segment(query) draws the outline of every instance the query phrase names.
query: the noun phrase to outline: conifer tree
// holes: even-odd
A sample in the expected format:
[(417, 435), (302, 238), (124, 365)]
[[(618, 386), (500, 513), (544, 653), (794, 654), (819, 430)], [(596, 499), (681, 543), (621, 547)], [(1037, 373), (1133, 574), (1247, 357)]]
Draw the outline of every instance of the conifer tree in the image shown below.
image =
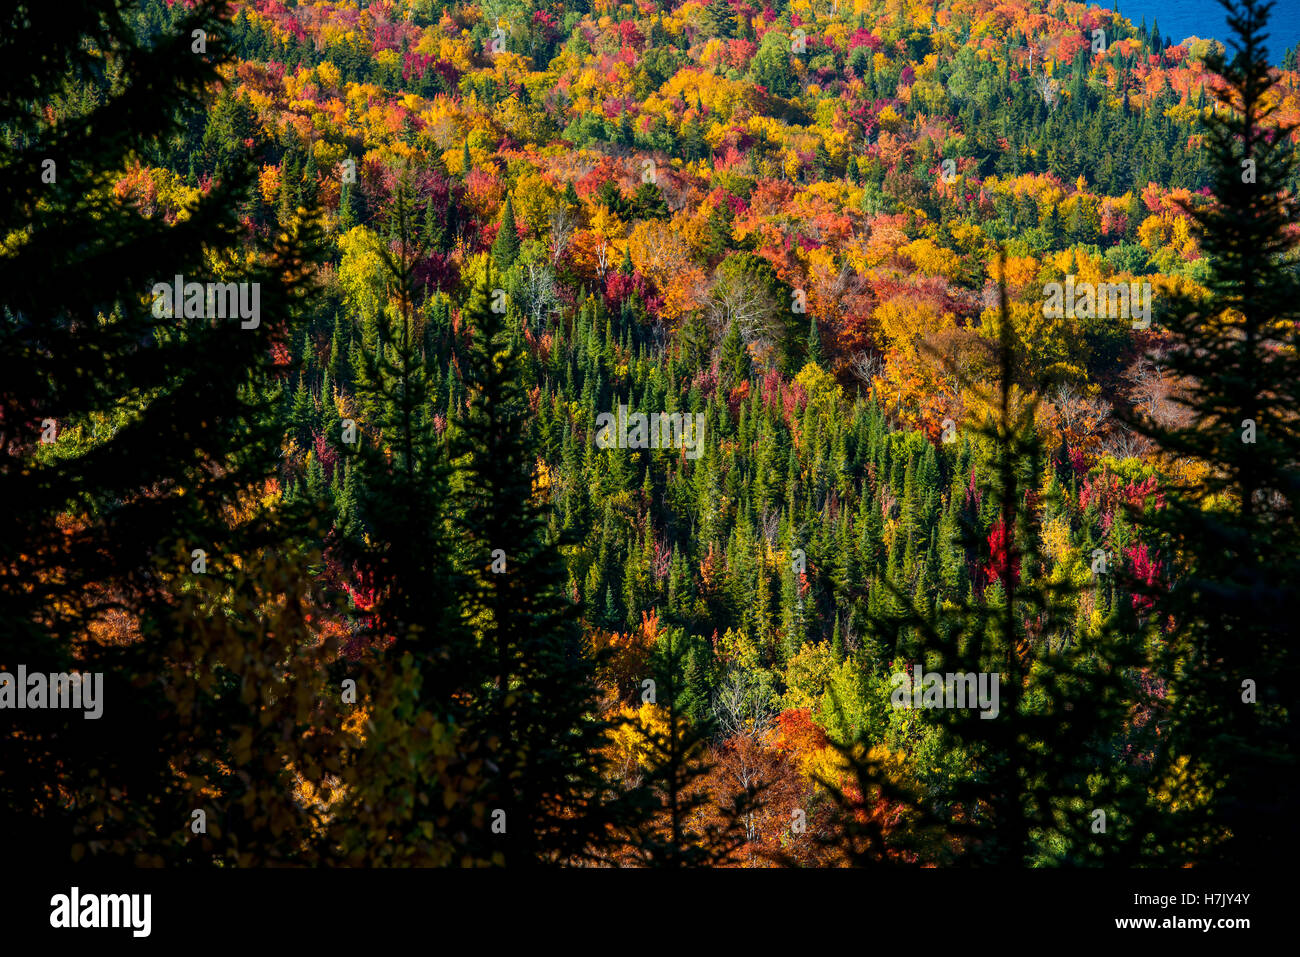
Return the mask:
[(447, 226), (443, 213), (436, 208), (434, 197), (431, 193), (426, 202), (423, 218), (423, 227), (421, 237), (425, 254), (445, 251), (447, 247)]
[(733, 36), (736, 23), (736, 17), (729, 0), (711, 0), (705, 8), (701, 19), (701, 23), (705, 34), (709, 36), (728, 37)]
[(721, 388), (728, 391), (737, 387), (743, 382), (747, 381), (752, 371), (752, 364), (747, 347), (742, 336), (739, 321), (732, 321), (722, 341), (719, 356), (719, 384)]
[(1296, 513), (1300, 487), (1300, 360), (1296, 351), (1295, 199), (1286, 187), (1296, 165), (1291, 140), (1295, 128), (1272, 121), (1272, 79), (1262, 42), (1271, 4), (1250, 0), (1224, 2), (1234, 34), (1232, 60), (1214, 57), (1207, 64), (1226, 81), (1216, 95), (1221, 108), (1206, 115), (1207, 147), (1214, 171), (1213, 204), (1189, 210), (1210, 267), (1204, 298), (1175, 297), (1163, 321), (1174, 343), (1167, 364), (1186, 386), (1181, 402), (1194, 416), (1190, 425), (1170, 427), (1130, 416), (1131, 426), (1194, 467), (1165, 486), (1166, 507), (1141, 522), (1167, 542), (1169, 588), (1147, 588), (1154, 619), (1169, 630), (1157, 638), (1157, 673), (1169, 676), (1163, 719), (1169, 731), (1157, 756), (1157, 785), (1180, 810), (1163, 816), (1156, 847), (1175, 863), (1197, 860), (1251, 867), (1295, 851), (1298, 831), (1294, 810), (1297, 742), (1295, 710), (1297, 623), (1293, 595), (1300, 568), (1300, 528)]
[(376, 247), (386, 271), (383, 311), (371, 328), (369, 341), (352, 352), (359, 417), (349, 433), (329, 436), (354, 472), (359, 538), (335, 537), (336, 552), (354, 578), (350, 587), (366, 607), (368, 625), (361, 639), (380, 648), (395, 642), (395, 655), (410, 651), (421, 673), (426, 709), (448, 716), (454, 693), (462, 689), (466, 636), (459, 629), (454, 606), (457, 587), (444, 527), (449, 472), (433, 420), (432, 368), (424, 355), (414, 284), (414, 268), (424, 252), (417, 234), (416, 213), (419, 203), (409, 169), (398, 179), (387, 217), (387, 229), (396, 239)]
[[(320, 678), (320, 659), (296, 654), (293, 639), (304, 638), (297, 600), (286, 596), (285, 618), (270, 610), (287, 583), (267, 565), (268, 553), (281, 547), (288, 565), (301, 558), (280, 524), (255, 504), (274, 472), (282, 420), (269, 400), (280, 388), (269, 354), (296, 318), (317, 231), (314, 214), (298, 212), (278, 245), (247, 250), (239, 217), (254, 176), (242, 143), (220, 153), (215, 180), (182, 222), (147, 217), (113, 195), (114, 181), (133, 159), (172, 139), (205, 105), (226, 57), (221, 3), (199, 2), (173, 11), (174, 22), (158, 36), (138, 33), (132, 3), (7, 6), (0, 32), (0, 68), (6, 95), (0, 106), (0, 219), (11, 232), (0, 256), (0, 483), (7, 500), (0, 532), (0, 650), (5, 671), (101, 673), (102, 717), (89, 721), (65, 708), (24, 711), (23, 726), (0, 733), (0, 823), (16, 859), (56, 859), (102, 853), (155, 863), (193, 859), (286, 859), (302, 829), (295, 823), (281, 843), (250, 834), (259, 815), (286, 811), (281, 766), (255, 768), (239, 741), (271, 744), (238, 694), (241, 673), (286, 682), (288, 695), (266, 720), (298, 744), (307, 718), (297, 698)], [(202, 788), (226, 811), (232, 842), (206, 851), (185, 841), (188, 818)], [(214, 281), (245, 283), (247, 315), (220, 316), (201, 286)], [(85, 110), (47, 110), (68, 90), (94, 90)], [(245, 613), (260, 603), (276, 630), (272, 635)], [(325, 734), (296, 754), (310, 776), (308, 751), (330, 739)], [(207, 32), (207, 54), (192, 52), (194, 30)], [(175, 276), (200, 290), (175, 299)], [(215, 614), (206, 639), (193, 632)], [(214, 274), (220, 261), (247, 264)]]
[(666, 629), (653, 652), (650, 703), (657, 705), (662, 715), (662, 727), (651, 724), (632, 728), (646, 754), (646, 767), (630, 796), (638, 813), (638, 823), (624, 835), (634, 862), (661, 868), (710, 867), (735, 863), (747, 837), (742, 821), (761, 807), (761, 788), (757, 786), (727, 795), (711, 793), (705, 783), (717, 768), (708, 755), (709, 743), (717, 728), (711, 713), (690, 708), (688, 675), (693, 659), (677, 626)]
[(825, 357), (816, 317), (811, 316), (808, 338), (808, 361), (822, 368), (825, 368)]
[(528, 405), (520, 375), (519, 343), (507, 330), (501, 316), (488, 307), (488, 284), (477, 286), (465, 310), (474, 337), (466, 372), (468, 411), (455, 447), (457, 473), (455, 494), (461, 565), (466, 580), (461, 603), (463, 619), (476, 638), (473, 672), (481, 677), (465, 717), (495, 768), (484, 800), (503, 829), (479, 837), (507, 866), (579, 862), (600, 856), (616, 817), (594, 757), (603, 749), (607, 727), (595, 717), (594, 664), (581, 640), (576, 608), (565, 594), (565, 570), (531, 485), (536, 459), (528, 425)]
[[(970, 597), (928, 609), (900, 583), (901, 569), (891, 567), (884, 582), (895, 600), (871, 624), (894, 649), (892, 707), (925, 707), (924, 717), (940, 729), (945, 750), (970, 756), (970, 775), (929, 794), (899, 776), (891, 758), (869, 750), (870, 741), (839, 742), (848, 782), (832, 788), (856, 859), (862, 862), (902, 859), (1024, 866), (1051, 862), (1075, 864), (1131, 859), (1142, 837), (1135, 822), (1142, 817), (1144, 800), (1139, 773), (1121, 753), (1121, 740), (1129, 705), (1135, 694), (1133, 673), (1143, 661), (1132, 618), (1122, 620), (1126, 627), (1098, 634), (1075, 632), (1073, 610), (1074, 585), (1047, 577), (1033, 492), (1043, 470), (1033, 399), (1014, 386), (1019, 346), (1007, 315), (1005, 286), (1001, 290), (996, 390), (989, 397), (987, 418), (970, 424), (972, 431), (990, 447), (993, 462), (984, 490), (992, 505), (992, 528), (977, 523), (961, 529), (962, 547), (979, 555), (984, 569)], [(870, 805), (881, 800), (899, 804), (909, 823), (899, 834), (887, 835)], [(963, 675), (988, 682), (985, 708), (954, 697)], [(914, 669), (942, 677), (913, 683)], [(950, 839), (935, 840), (939, 821)], [(958, 676), (949, 693), (946, 675)]]
[(501, 272), (508, 270), (514, 263), (519, 253), (520, 245), (511, 197), (507, 194), (504, 205), (499, 230), (492, 246), (492, 255), (495, 266)]

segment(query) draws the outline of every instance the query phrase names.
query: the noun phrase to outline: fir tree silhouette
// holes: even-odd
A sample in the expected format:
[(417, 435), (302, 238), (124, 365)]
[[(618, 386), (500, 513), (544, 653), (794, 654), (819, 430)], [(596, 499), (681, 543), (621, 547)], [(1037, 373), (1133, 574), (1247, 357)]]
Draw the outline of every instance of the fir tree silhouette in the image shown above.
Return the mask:
[(609, 786), (594, 760), (604, 746), (607, 726), (597, 718), (593, 660), (580, 633), (577, 608), (565, 593), (566, 570), (531, 484), (536, 460), (528, 420), (528, 402), (520, 377), (520, 340), (489, 305), (490, 272), (473, 291), (463, 313), (474, 336), (465, 373), (469, 409), (453, 442), (456, 514), (454, 523), (465, 584), (461, 594), (461, 613), (477, 644), (471, 671), (479, 681), (468, 694), (466, 725), (483, 745), (491, 773), (484, 799), (495, 827), (480, 840), (506, 866), (553, 865), (599, 859), (616, 819)]
[(1193, 414), (1188, 425), (1168, 426), (1129, 415), (1133, 429), (1154, 439), (1166, 455), (1185, 463), (1166, 489), (1166, 508), (1139, 521), (1162, 540), (1170, 568), (1145, 590), (1156, 629), (1157, 670), (1168, 682), (1159, 719), (1167, 731), (1156, 759), (1157, 800), (1176, 809), (1150, 821), (1152, 854), (1179, 863), (1200, 861), (1253, 867), (1295, 852), (1298, 831), (1294, 810), (1297, 737), (1295, 711), (1297, 620), (1293, 590), (1300, 571), (1300, 528), (1296, 514), (1300, 485), (1300, 359), (1297, 355), (1296, 203), (1288, 187), (1296, 166), (1292, 140), (1296, 126), (1275, 123), (1271, 92), (1275, 85), (1263, 44), (1272, 2), (1229, 0), (1223, 4), (1232, 33), (1232, 60), (1212, 56), (1206, 65), (1225, 80), (1215, 94), (1220, 108), (1206, 116), (1207, 149), (1214, 172), (1213, 202), (1187, 210), (1210, 266), (1204, 297), (1173, 296), (1162, 319), (1173, 347), (1166, 362), (1183, 387), (1176, 401)]
[(707, 779), (717, 766), (707, 752), (719, 729), (711, 712), (692, 720), (689, 713), (688, 663), (678, 627), (669, 626), (651, 659), (656, 701), (663, 714), (663, 728), (648, 727), (635, 729), (644, 741), (647, 767), (630, 796), (638, 818), (624, 838), (634, 861), (648, 866), (672, 869), (688, 867), (714, 867), (737, 863), (746, 841), (745, 820), (762, 809), (762, 785), (720, 794), (708, 790)]
[(994, 501), (992, 530), (986, 532), (976, 515), (963, 515), (954, 547), (978, 557), (972, 591), (962, 598), (937, 603), (932, 610), (923, 594), (912, 598), (893, 577), (883, 582), (894, 598), (870, 622), (884, 643), (894, 651), (894, 706), (915, 706), (912, 668), (945, 675), (973, 675), (997, 677), (997, 710), (944, 699), (931, 711), (921, 688), (922, 722), (939, 727), (942, 749), (968, 756), (970, 774), (941, 786), (924, 787), (903, 775), (888, 752), (873, 751), (868, 740), (838, 742), (849, 786), (825, 781), (839, 806), (850, 857), (858, 863), (926, 862), (1017, 867), (1048, 863), (1081, 865), (1131, 857), (1139, 839), (1133, 823), (1143, 812), (1140, 769), (1123, 753), (1124, 726), (1137, 691), (1136, 671), (1143, 663), (1142, 644), (1130, 619), (1092, 633), (1076, 626), (1073, 601), (1081, 591), (1074, 583), (1048, 578), (1040, 539), (1038, 487), (1046, 465), (1035, 424), (1037, 399), (1016, 385), (1019, 347), (1007, 306), (1005, 284), (999, 283), (1000, 319), (992, 351), (997, 380), (992, 388), (963, 383), (987, 397), (984, 419), (969, 423), (969, 430), (988, 448), (991, 460), (982, 493)]
[[(245, 755), (230, 750), (249, 716), (229, 688), (270, 661), (294, 659), (286, 628), (273, 636), (248, 627), (246, 602), (284, 584), (256, 557), (283, 545), (284, 528), (245, 502), (272, 477), (280, 438), (273, 403), (284, 383), (272, 357), (299, 309), (319, 232), (314, 212), (299, 210), (274, 247), (258, 242), (247, 259), (246, 232), (238, 217), (253, 178), (247, 156), (231, 152), (210, 188), (173, 224), (113, 197), (114, 180), (136, 157), (154, 155), (203, 107), (225, 61), (225, 3), (199, 2), (176, 13), (168, 29), (149, 34), (128, 2), (59, 5), (6, 4), (0, 15), (0, 68), (7, 93), (0, 110), (0, 218), (14, 237), (0, 256), (0, 487), (11, 503), (0, 523), (0, 642), (5, 670), (103, 672), (103, 718), (54, 709), (25, 712), (26, 726), (0, 734), (0, 823), (19, 856), (120, 855), (153, 862), (206, 857), (183, 843), (194, 794), (180, 769), (188, 759), (206, 763), (234, 830), (248, 841), (268, 774), (239, 780)], [(168, 305), (154, 286), (171, 287), (178, 275), (184, 283), (246, 282), (261, 298), (255, 316), (217, 318), (212, 300), (202, 295)], [(200, 593), (218, 601), (224, 633), (192, 634)], [(92, 90), (79, 107), (47, 112), (50, 99)], [(291, 853), (264, 846), (253, 857)], [(283, 610), (295, 616), (300, 591)]]

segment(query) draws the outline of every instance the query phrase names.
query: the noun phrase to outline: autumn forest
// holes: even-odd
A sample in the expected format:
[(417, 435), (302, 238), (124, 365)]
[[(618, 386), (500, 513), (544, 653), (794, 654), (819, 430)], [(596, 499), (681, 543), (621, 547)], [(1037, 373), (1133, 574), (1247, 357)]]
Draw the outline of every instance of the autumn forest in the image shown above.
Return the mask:
[(66, 0), (2, 0), (0, 19), (0, 825), (6, 851), (88, 867), (1247, 867), (1293, 852), (1300, 519), (1299, 49), (1264, 52), (1268, 3), (1229, 0), (1212, 37), (1170, 38), (1107, 7), (1070, 0)]

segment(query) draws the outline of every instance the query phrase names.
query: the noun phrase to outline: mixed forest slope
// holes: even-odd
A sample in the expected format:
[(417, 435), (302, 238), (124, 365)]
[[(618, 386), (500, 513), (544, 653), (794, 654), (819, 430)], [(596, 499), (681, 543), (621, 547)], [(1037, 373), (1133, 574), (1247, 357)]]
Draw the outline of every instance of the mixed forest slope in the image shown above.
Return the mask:
[[(311, 234), (315, 265), (267, 345), (270, 371), (258, 389), (278, 458), (232, 508), (245, 519), (265, 509), (303, 517), (283, 529), (320, 592), (303, 634), (332, 650), (305, 667), (325, 684), (369, 674), (342, 764), (297, 753), (285, 764), (318, 822), (288, 856), (321, 839), (346, 860), (425, 863), (610, 860), (623, 863), (1080, 862), (1195, 859), (1222, 841), (1222, 833), (1139, 838), (1209, 805), (1211, 788), (1161, 742), (1170, 672), (1162, 637), (1176, 624), (1157, 602), (1179, 580), (1179, 549), (1161, 519), (1171, 487), (1200, 483), (1212, 466), (1157, 439), (1194, 422), (1170, 333), (1180, 302), (1210, 294), (1212, 265), (1195, 218), (1212, 206), (1217, 172), (1205, 121), (1216, 113), (1216, 40), (1174, 44), (1098, 5), (1050, 0), (476, 3), (235, 2), (208, 44), (226, 60), (204, 106), (111, 173), (114, 200), (169, 228), (182, 228), (204, 199), (252, 162), (235, 214), (245, 250)], [(897, 674), (960, 666), (1003, 674), (1003, 732), (896, 705)], [(701, 428), (698, 445), (597, 441), (602, 414), (682, 414)], [(164, 36), (192, 12), (186, 4), (141, 0), (130, 25), (144, 37)], [(1268, 94), (1273, 129), (1300, 119), (1293, 50)], [(93, 112), (105, 87), (71, 87), (53, 111)], [(494, 810), (528, 822), (508, 846), (496, 840)], [(95, 626), (126, 644), (143, 633), (128, 616)], [(424, 763), (394, 771), (382, 754), (400, 740)], [(1074, 295), (1108, 285), (1134, 293), (1123, 305)], [(410, 708), (426, 712), (419, 746), (402, 737)], [(395, 800), (426, 788), (446, 813)], [(87, 425), (70, 421), (60, 441), (92, 442)], [(395, 852), (386, 828), (422, 846)]]

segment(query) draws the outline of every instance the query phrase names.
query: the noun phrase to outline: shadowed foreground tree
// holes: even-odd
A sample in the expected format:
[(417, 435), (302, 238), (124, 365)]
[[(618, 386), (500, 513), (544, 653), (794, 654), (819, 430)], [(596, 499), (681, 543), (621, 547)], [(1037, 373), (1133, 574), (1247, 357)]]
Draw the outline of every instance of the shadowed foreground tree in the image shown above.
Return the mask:
[[(432, 364), (424, 349), (424, 329), (416, 304), (416, 265), (430, 250), (419, 236), (416, 214), (420, 204), (415, 176), (408, 167), (398, 178), (388, 210), (385, 242), (367, 232), (380, 264), (380, 310), (363, 320), (359, 347), (351, 353), (358, 413), (354, 443), (340, 443), (356, 500), (356, 528), (335, 529), (330, 553), (344, 564), (360, 626), (352, 639), (361, 656), (341, 671), (386, 698), (375, 703), (366, 752), (358, 758), (366, 769), (347, 790), (347, 807), (338, 814), (347, 859), (383, 860), (391, 864), (418, 864), (477, 861), (468, 850), (472, 834), (480, 830), (485, 816), (468, 783), (482, 766), (463, 728), (465, 695), (477, 692), (482, 679), (474, 670), (472, 635), (462, 624), (457, 603), (460, 582), (448, 543), (447, 504), (449, 473), (445, 447), (434, 425)], [(407, 657), (418, 678), (405, 677), (390, 688), (384, 670)], [(362, 822), (375, 815), (391, 815), (382, 839)], [(414, 722), (411, 739), (402, 741), (397, 713)], [(423, 742), (430, 750), (426, 761), (410, 762)], [(458, 796), (450, 805), (442, 799), (445, 786)]]
[(607, 741), (607, 726), (597, 717), (594, 663), (581, 636), (576, 608), (565, 593), (566, 570), (532, 485), (536, 458), (528, 427), (529, 404), (520, 376), (520, 340), (505, 327), (504, 315), (488, 307), (491, 273), (473, 291), (464, 313), (474, 340), (465, 372), (469, 408), (453, 440), (455, 525), (464, 580), (460, 608), (477, 645), (469, 668), (475, 684), (467, 688), (465, 728), (483, 747), (481, 755), (491, 766), (485, 793), (490, 828), (480, 836), (483, 857), (516, 866), (583, 862), (596, 859), (608, 848), (610, 829), (617, 820), (608, 787), (595, 762)]
[[(1049, 577), (1040, 529), (1045, 461), (1036, 425), (1036, 400), (1014, 385), (1019, 350), (1002, 286), (1000, 318), (994, 350), (995, 388), (983, 390), (983, 414), (971, 427), (988, 451), (987, 480), (981, 494), (991, 496), (993, 524), (989, 533), (967, 516), (955, 542), (959, 552), (978, 557), (973, 593), (938, 605), (932, 610), (911, 600), (900, 586), (888, 581), (898, 611), (879, 615), (872, 624), (896, 652), (893, 707), (923, 707), (921, 720), (937, 728), (942, 751), (969, 755), (969, 773), (927, 789), (901, 775), (888, 749), (873, 751), (868, 740), (838, 743), (847, 772), (842, 782), (824, 781), (837, 800), (850, 856), (857, 863), (901, 862), (1015, 866), (1100, 863), (1136, 853), (1134, 818), (1141, 813), (1142, 772), (1122, 746), (1142, 661), (1138, 628), (1121, 601), (1104, 628), (1081, 627), (1074, 611), (1081, 589), (1067, 578)], [(940, 675), (941, 685), (914, 682), (913, 668)]]
[(1293, 126), (1265, 123), (1275, 111), (1274, 83), (1263, 46), (1271, 3), (1227, 0), (1233, 57), (1206, 60), (1224, 81), (1215, 93), (1219, 108), (1206, 118), (1207, 148), (1215, 174), (1213, 204), (1188, 210), (1210, 265), (1205, 297), (1175, 297), (1165, 320), (1172, 343), (1166, 362), (1184, 385), (1178, 401), (1194, 418), (1187, 426), (1166, 427), (1139, 417), (1130, 423), (1182, 464), (1166, 495), (1167, 507), (1147, 519), (1149, 529), (1164, 536), (1174, 557), (1171, 588), (1148, 590), (1154, 613), (1167, 627), (1157, 659), (1168, 684), (1161, 720), (1169, 729), (1157, 758), (1157, 788), (1180, 811), (1167, 820), (1151, 822), (1151, 853), (1173, 860), (1255, 866), (1295, 855), (1300, 828), (1295, 814), (1297, 645), (1300, 634), (1294, 591), (1300, 576), (1300, 419), (1300, 339), (1297, 335), (1296, 202), (1286, 185), (1294, 170)]
[(411, 649), (425, 672), (423, 689), (432, 707), (450, 708), (467, 639), (454, 607), (458, 587), (445, 527), (449, 477), (445, 451), (434, 424), (432, 367), (423, 347), (423, 323), (416, 309), (415, 267), (427, 250), (419, 240), (415, 216), (419, 198), (409, 169), (397, 181), (389, 211), (388, 232), (394, 237), (387, 245), (369, 233), (383, 268), (383, 303), (377, 315), (360, 330), (360, 347), (351, 352), (359, 417), (353, 442), (339, 443), (354, 479), (358, 528), (339, 531), (334, 548), (354, 574), (353, 592), (366, 607), (364, 643), (377, 646), (395, 642), (397, 655)]
[[(125, 857), (144, 863), (224, 858), (242, 862), (294, 859), (305, 851), (311, 819), (293, 819), (293, 769), (320, 780), (326, 770), (329, 733), (305, 743), (308, 727), (338, 727), (322, 719), (323, 674), (307, 596), (294, 580), (301, 556), (265, 508), (280, 438), (271, 405), (283, 371), (274, 359), (305, 290), (316, 227), (309, 213), (273, 245), (249, 246), (237, 214), (253, 176), (247, 160), (236, 162), (172, 224), (113, 195), (117, 177), (179, 132), (183, 117), (203, 108), (223, 61), (223, 3), (196, 2), (167, 32), (139, 35), (131, 3), (7, 4), (0, 7), (0, 132), (6, 144), (0, 165), (0, 492), (10, 504), (0, 517), (0, 663), (6, 671), (103, 673), (96, 720), (68, 708), (10, 711), (0, 738), (0, 824), (17, 859)], [(212, 843), (192, 842), (192, 811), (206, 809)], [(182, 284), (239, 284), (163, 297), (179, 276)], [(206, 51), (195, 52), (195, 30), (206, 31)]]

